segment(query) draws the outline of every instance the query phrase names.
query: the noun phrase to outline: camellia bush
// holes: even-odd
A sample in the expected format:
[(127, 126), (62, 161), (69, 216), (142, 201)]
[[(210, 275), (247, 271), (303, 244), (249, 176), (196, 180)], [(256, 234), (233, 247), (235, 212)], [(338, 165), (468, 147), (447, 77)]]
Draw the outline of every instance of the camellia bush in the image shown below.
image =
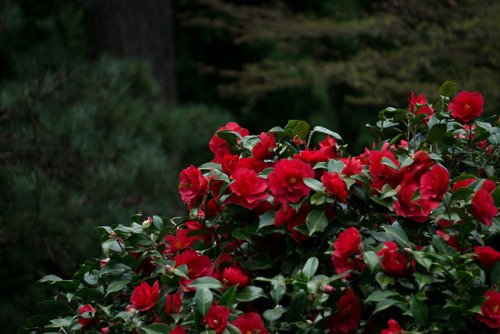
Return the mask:
[(387, 108), (380, 112), (378, 122), (371, 127), (379, 141), (358, 156), (350, 155), (338, 134), (320, 126), (311, 128), (303, 121), (289, 121), (287, 125), (254, 135), (234, 122), (218, 130), (208, 144), (214, 159), (198, 167), (190, 166), (180, 172), (179, 192), (189, 211), (186, 217), (169, 218), (132, 216), (132, 224), (100, 227), (103, 258), (84, 263), (71, 280), (49, 275), (40, 280), (43, 289), (56, 290), (57, 296), (45, 303), (65, 308), (58, 317), (35, 316), (28, 320), (30, 328), (21, 329), (20, 333), (78, 332), (93, 333), (250, 333), (496, 333), (500, 325), (500, 251), (500, 220), (497, 213), (500, 203), (500, 124), (498, 116), (482, 119), (483, 99), (479, 93), (463, 91), (455, 95), (455, 83), (447, 82), (440, 87), (440, 99), (434, 104), (428, 103), (424, 95), (411, 95), (408, 109)]

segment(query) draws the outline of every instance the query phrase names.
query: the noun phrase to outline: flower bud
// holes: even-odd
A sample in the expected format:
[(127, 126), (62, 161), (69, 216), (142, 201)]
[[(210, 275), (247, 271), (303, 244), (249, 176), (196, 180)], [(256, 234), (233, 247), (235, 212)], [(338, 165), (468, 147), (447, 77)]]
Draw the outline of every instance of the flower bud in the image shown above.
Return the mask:
[(112, 231), (109, 233), (110, 240), (111, 239), (116, 239), (117, 237), (117, 236), (116, 232)]
[(168, 275), (170, 272), (172, 268), (171, 266), (167, 264), (166, 266), (165, 264), (164, 270), (165, 268), (165, 273)]
[(151, 225), (151, 221), (148, 219), (149, 220), (144, 220), (142, 224), (143, 228), (147, 228)]
[(321, 291), (322, 291), (327, 294), (331, 294), (335, 292), (336, 290), (336, 288), (330, 285), (325, 285), (321, 286)]

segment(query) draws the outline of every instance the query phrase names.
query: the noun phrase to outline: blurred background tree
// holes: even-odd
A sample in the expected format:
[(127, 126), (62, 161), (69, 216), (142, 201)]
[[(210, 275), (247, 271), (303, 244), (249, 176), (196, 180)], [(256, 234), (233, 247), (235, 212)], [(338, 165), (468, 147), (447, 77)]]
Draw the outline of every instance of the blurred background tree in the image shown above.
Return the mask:
[(0, 324), (5, 332), (14, 332), (29, 316), (40, 312), (36, 303), (34, 282), (43, 275), (52, 274), (68, 277), (84, 259), (97, 256), (96, 236), (90, 232), (93, 226), (128, 223), (128, 216), (141, 210), (147, 215), (155, 214), (173, 216), (184, 213), (176, 189), (181, 168), (209, 160), (208, 142), (213, 132), (230, 121), (236, 121), (256, 133), (285, 123), (289, 119), (300, 119), (338, 131), (350, 145), (350, 152), (358, 153), (373, 140), (364, 124), (375, 121), (379, 110), (389, 105), (404, 107), (412, 89), (416, 94), (424, 93), (433, 101), (443, 80), (454, 80), (461, 90), (479, 91), (485, 96), (485, 112), (496, 113), (500, 102), (498, 69), (500, 56), (500, 4), (493, 0), (450, 0), (437, 2), (428, 0), (258, 1), (186, 0), (88, 0), (66, 1), (6, 0), (0, 3), (0, 244)]

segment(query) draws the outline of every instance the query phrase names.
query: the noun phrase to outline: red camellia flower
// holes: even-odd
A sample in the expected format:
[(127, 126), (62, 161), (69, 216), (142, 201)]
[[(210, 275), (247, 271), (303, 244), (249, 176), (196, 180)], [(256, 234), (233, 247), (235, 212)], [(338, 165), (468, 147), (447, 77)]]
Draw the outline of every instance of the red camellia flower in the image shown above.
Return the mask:
[(178, 325), (176, 326), (175, 326), (173, 330), (168, 333), (170, 334), (186, 334), (186, 329), (185, 331), (184, 327)]
[(414, 174), (407, 174), (401, 183), (397, 188), (397, 200), (394, 201), (394, 210), (396, 214), (400, 216), (409, 217), (415, 221), (420, 222), (425, 222), (428, 218), (430, 212), (438, 206), (439, 202), (430, 200), (430, 199), (422, 196), (417, 200), (412, 200), (415, 193), (419, 187), (419, 185), (414, 178)]
[(424, 94), (421, 94), (417, 97), (416, 98), (412, 90), (411, 94), (411, 98), (409, 100), (410, 104), (409, 105), (409, 112), (414, 115), (423, 114), (427, 114), (427, 115), (424, 120), (425, 124), (428, 124), (428, 122), (430, 118), (433, 114), (433, 108), (429, 107), (428, 102), (427, 102)]
[(228, 324), (229, 310), (224, 306), (219, 306), (213, 305), (206, 314), (204, 318), (204, 323), (206, 324), (218, 334), (223, 332), (225, 328), (226, 328)]
[(394, 158), (394, 154), (388, 149), (388, 143), (386, 143), (380, 152), (376, 150), (370, 151), (366, 154), (368, 154), (369, 171), (373, 178), (373, 183), (371, 187), (376, 189), (381, 190), (385, 184), (389, 184), (392, 188), (396, 187), (399, 182), (400, 178), (397, 170), (390, 166), (384, 163), (382, 159), (385, 158), (391, 161), (396, 167), (399, 166), (399, 161)]
[(337, 311), (327, 320), (326, 325), (330, 329), (330, 333), (341, 334), (348, 334), (358, 328), (360, 324), (361, 314), (361, 306), (354, 292), (350, 289), (347, 294), (343, 295), (340, 299), (337, 304), (338, 311)]
[(264, 323), (260, 315), (254, 312), (243, 314), (241, 315), (235, 320), (229, 323), (238, 328), (242, 334), (252, 334), (256, 333), (261, 334), (268, 334), (268, 332), (264, 325)]
[(208, 191), (208, 182), (199, 169), (191, 165), (191, 166), (186, 169), (182, 170), (180, 176), (179, 191), (181, 195), (184, 202), (189, 205), (194, 205), (198, 200), (201, 197)]
[(171, 295), (170, 294), (166, 294), (166, 300), (165, 313), (170, 314), (174, 314), (179, 313), (182, 305), (181, 293), (179, 290), (178, 292)]
[(452, 191), (454, 192), (458, 189), (467, 187), (475, 181), (477, 180), (475, 179), (463, 179), (465, 180), (461, 180), (454, 183), (453, 186)]
[(260, 141), (253, 147), (252, 152), (253, 158), (258, 160), (262, 160), (271, 158), (273, 156), (273, 152), (272, 149), (276, 147), (276, 141), (275, 143), (274, 133), (268, 134), (263, 132), (260, 136)]
[(263, 201), (267, 199), (269, 195), (266, 191), (267, 189), (267, 184), (265, 179), (257, 176), (257, 171), (246, 169), (239, 169), (233, 173), (231, 177), (234, 180), (229, 187), (233, 193), (228, 199), (227, 203), (234, 203), (239, 204), (248, 209), (253, 209), (258, 205), (259, 201)]
[[(361, 273), (364, 269), (364, 262), (360, 258), (354, 257), (336, 257), (334, 254), (332, 257), (332, 262), (335, 270), (337, 274), (342, 275), (348, 271), (353, 270)], [(353, 273), (348, 273), (350, 274), (345, 275), (345, 278), (349, 278)]]
[(476, 192), (472, 198), (472, 202), (471, 213), (482, 223), (491, 227), (492, 223), (492, 218), (498, 214), (498, 209), (495, 205), (491, 193), (484, 189), (481, 189)]
[[(213, 264), (208, 256), (204, 255), (198, 255), (195, 250), (191, 249), (186, 249), (183, 253), (179, 254), (174, 257), (175, 267), (182, 265), (186, 265), (188, 269), (188, 275), (189, 279), (182, 277), (179, 283), (184, 287), (186, 287), (196, 279), (200, 277), (213, 276), (214, 272)], [(184, 288), (185, 291), (189, 291), (194, 290), (193, 288)]]
[(166, 243), (167, 243), (165, 251), (163, 253), (170, 255), (176, 253), (184, 248), (188, 248), (199, 238), (191, 236), (187, 236), (187, 234), (192, 231), (189, 229), (177, 229), (175, 235), (169, 234), (165, 239)]
[(401, 329), (399, 324), (396, 320), (392, 319), (391, 318), (388, 322), (388, 324), (389, 328), (381, 331), (380, 334), (399, 334), (397, 333), (405, 334), (405, 332)]
[(398, 276), (404, 276), (408, 274), (412, 268), (408, 261), (408, 259), (406, 255), (400, 253), (397, 244), (391, 241), (384, 242), (385, 248), (381, 249), (377, 254), (379, 258), (383, 257), (381, 263), (383, 268), (388, 274)]
[(494, 264), (500, 261), (500, 253), (489, 246), (475, 246), (474, 250), (478, 260), (483, 267), (488, 270), (492, 268)]
[[(212, 138), (209, 143), (209, 149), (213, 152), (215, 156), (214, 160), (217, 162), (221, 161), (225, 155), (230, 154), (230, 150), (229, 145), (226, 141), (220, 138), (215, 134)], [(242, 136), (240, 137), (244, 137), (250, 134), (248, 130), (243, 128), (234, 122), (229, 122), (225, 126), (220, 128), (218, 131), (225, 130), (230, 130), (236, 132)]]
[(314, 170), (310, 165), (300, 160), (294, 159), (295, 160), (281, 159), (275, 164), (274, 169), (268, 176), (268, 187), (275, 199), (276, 200), (284, 204), (289, 203), (296, 203), (309, 194), (311, 190), (308, 186), (304, 184), (303, 178), (314, 178)]
[(472, 92), (463, 91), (458, 94), (449, 104), (448, 109), (456, 121), (463, 124), (469, 122), (476, 117), (480, 116), (483, 112), (483, 105), (484, 101), (482, 95), (476, 92)]
[(340, 233), (338, 239), (334, 243), (335, 252), (334, 250), (334, 256), (340, 258), (344, 258), (361, 253), (363, 246), (361, 242), (360, 231), (353, 227), (349, 227), (345, 232)]
[(158, 299), (159, 295), (159, 282), (157, 281), (151, 286), (145, 281), (135, 288), (130, 300), (132, 304), (132, 308), (136, 309), (139, 311), (146, 311), (154, 307)]
[(420, 182), (420, 193), (421, 197), (426, 198), (430, 200), (439, 202), (442, 199), (448, 188), (450, 178), (447, 170), (439, 165), (435, 165), (432, 170), (426, 173), (421, 177)]
[[(87, 328), (96, 323), (99, 321), (99, 318), (96, 316), (90, 318), (82, 317), (79, 318), (78, 321), (82, 326), (80, 329), (82, 330)], [(91, 305), (87, 304), (86, 305), (79, 307), (78, 311), (80, 315), (81, 315), (88, 312), (96, 312), (96, 311)]]
[(500, 310), (500, 292), (491, 291), (487, 291), (483, 296), (488, 298), (481, 307), (481, 314), (476, 314), (476, 319), (491, 328), (499, 328)]
[(248, 283), (248, 276), (243, 273), (239, 268), (235, 267), (231, 267), (225, 268), (222, 273), (222, 281), (224, 285), (229, 287), (231, 286), (238, 285), (238, 288), (245, 287)]
[(338, 159), (341, 160), (345, 165), (342, 170), (341, 174), (347, 176), (349, 176), (357, 174), (361, 174), (362, 168), (361, 160), (359, 158), (355, 157), (350, 157), (348, 158), (342, 158)]
[(321, 178), (321, 182), (322, 182), (327, 191), (328, 195), (343, 203), (347, 203), (346, 199), (348, 194), (347, 193), (347, 187), (345, 183), (342, 179), (337, 173), (333, 174), (329, 172), (325, 172)]

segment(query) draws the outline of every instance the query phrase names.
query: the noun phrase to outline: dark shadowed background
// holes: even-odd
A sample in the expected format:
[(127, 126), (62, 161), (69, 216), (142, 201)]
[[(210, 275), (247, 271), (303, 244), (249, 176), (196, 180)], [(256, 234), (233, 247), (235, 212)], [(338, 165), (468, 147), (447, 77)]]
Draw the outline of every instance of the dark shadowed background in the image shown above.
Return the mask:
[(493, 0), (395, 0), (231, 1), (209, 0), (17, 0), (0, 1), (0, 328), (7, 333), (15, 332), (29, 317), (48, 309), (38, 303), (35, 281), (45, 275), (53, 274), (69, 278), (83, 260), (99, 256), (98, 237), (91, 227), (129, 222), (128, 216), (141, 211), (146, 215), (176, 216), (184, 213), (176, 187), (181, 169), (210, 160), (208, 141), (214, 132), (229, 121), (236, 121), (254, 133), (285, 125), (288, 119), (300, 119), (338, 131), (349, 145), (349, 152), (358, 153), (373, 140), (365, 123), (375, 123), (379, 109), (389, 106), (406, 107), (412, 89), (416, 94), (425, 93), (429, 101), (437, 100), (440, 83), (449, 80), (456, 81), (459, 90), (479, 91), (484, 95), (486, 113), (498, 112), (500, 102), (500, 2)]

